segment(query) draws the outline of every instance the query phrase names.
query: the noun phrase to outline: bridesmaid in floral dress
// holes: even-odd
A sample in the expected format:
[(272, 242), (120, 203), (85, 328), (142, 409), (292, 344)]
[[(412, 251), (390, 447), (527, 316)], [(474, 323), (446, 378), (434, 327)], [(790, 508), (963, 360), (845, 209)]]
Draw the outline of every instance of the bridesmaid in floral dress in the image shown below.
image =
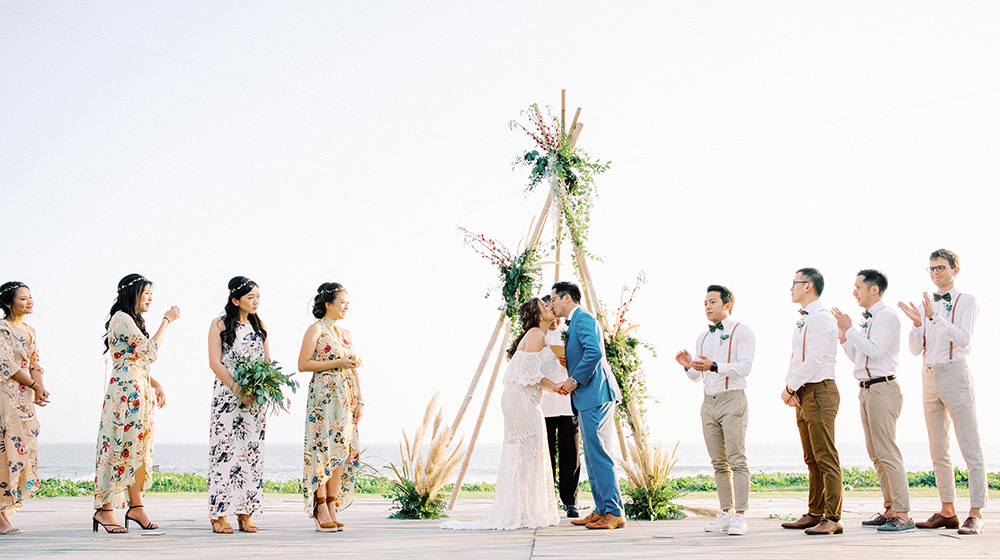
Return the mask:
[(23, 501), (37, 491), (40, 483), (38, 471), (37, 436), (39, 432), (39, 423), (34, 410), (35, 405), (46, 406), (49, 394), (44, 388), (42, 381), (43, 370), (39, 363), (35, 330), (22, 319), (33, 311), (33, 301), (28, 287), (20, 282), (8, 282), (0, 286), (0, 306), (3, 310), (4, 319), (0, 321), (0, 535), (20, 533), (11, 524), (7, 516), (13, 514), (23, 505)]
[(266, 327), (256, 314), (261, 296), (257, 284), (246, 277), (238, 276), (229, 281), (229, 297), (222, 316), (211, 323), (208, 342), (210, 367), (216, 376), (211, 407), (209, 473), (208, 479), (209, 517), (215, 533), (234, 533), (226, 518), (226, 512), (236, 511), (240, 531), (255, 533), (258, 529), (250, 517), (260, 510), (263, 487), (263, 451), (266, 415), (261, 406), (255, 403), (252, 396), (237, 397), (242, 388), (233, 379), (231, 361), (239, 356), (270, 361)]
[[(95, 487), (95, 514), (93, 518), (93, 531), (100, 525), (109, 533), (126, 533), (129, 520), (135, 522), (143, 529), (157, 529), (157, 525), (150, 522), (143, 508), (142, 495), (153, 483), (147, 474), (153, 451), (153, 408), (165, 406), (165, 395), (159, 382), (149, 375), (149, 364), (155, 360), (169, 324), (181, 315), (176, 306), (167, 310), (155, 334), (149, 338), (142, 314), (149, 310), (152, 300), (152, 282), (138, 274), (130, 274), (119, 281), (117, 299), (110, 310), (105, 341), (106, 352), (111, 351), (114, 366), (108, 384), (102, 409), (97, 448)], [(118, 524), (112, 510), (125, 507), (126, 503), (130, 506), (125, 515), (125, 528)]]
[(314, 299), (313, 314), (318, 320), (306, 330), (297, 366), (301, 372), (313, 372), (306, 409), (303, 488), (305, 509), (314, 520), (317, 532), (341, 531), (345, 525), (337, 520), (337, 512), (350, 506), (354, 498), (354, 474), (360, 467), (360, 455), (357, 423), (362, 416), (363, 406), (356, 368), (361, 364), (355, 353), (350, 333), (337, 324), (345, 317), (349, 306), (347, 294), (342, 285), (335, 283), (323, 283)]

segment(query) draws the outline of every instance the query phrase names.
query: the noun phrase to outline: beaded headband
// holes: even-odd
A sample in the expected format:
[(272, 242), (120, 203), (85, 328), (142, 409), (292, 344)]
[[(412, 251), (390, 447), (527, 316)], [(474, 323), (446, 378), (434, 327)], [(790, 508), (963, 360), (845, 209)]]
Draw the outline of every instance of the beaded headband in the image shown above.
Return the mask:
[(139, 276), (123, 286), (119, 287), (118, 290), (119, 293), (132, 285), (141, 282), (149, 282), (146, 278), (140, 275)]
[(253, 281), (247, 278), (239, 285), (237, 287), (230, 290), (230, 294), (231, 296), (238, 292), (247, 286), (251, 284), (255, 284)]
[(341, 287), (334, 288), (330, 288), (323, 290), (321, 290), (317, 293), (322, 294), (332, 294), (334, 295), (342, 291), (344, 291), (344, 286), (339, 286)]
[(2, 290), (0, 290), (0, 295), (1, 295), (9, 291), (16, 290), (22, 287), (28, 287), (23, 283), (19, 282), (15, 282), (11, 285), (6, 287)]

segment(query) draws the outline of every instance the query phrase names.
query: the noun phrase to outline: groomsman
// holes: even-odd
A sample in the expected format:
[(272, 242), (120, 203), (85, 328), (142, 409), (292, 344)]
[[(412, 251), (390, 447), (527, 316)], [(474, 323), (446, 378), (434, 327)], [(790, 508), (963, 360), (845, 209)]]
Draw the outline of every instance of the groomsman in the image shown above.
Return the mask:
[(686, 350), (679, 351), (676, 358), (692, 381), (703, 381), (704, 397), (701, 413), (704, 438), (714, 470), (720, 505), (724, 512), (717, 515), (716, 521), (704, 527), (707, 532), (727, 531), (729, 535), (744, 535), (748, 530), (745, 515), (749, 500), (750, 476), (745, 454), (745, 436), (748, 418), (747, 400), (744, 391), (753, 361), (755, 349), (755, 337), (748, 326), (729, 317), (735, 302), (731, 291), (721, 285), (709, 285), (704, 302), (705, 314), (710, 323), (708, 329), (697, 338), (695, 344), (697, 359)]
[(850, 317), (834, 307), (832, 312), (838, 323), (840, 342), (847, 356), (854, 364), (854, 375), (860, 386), (859, 398), (861, 418), (868, 454), (874, 465), (882, 492), (885, 511), (874, 515), (868, 520), (862, 522), (862, 526), (876, 526), (878, 531), (889, 532), (909, 531), (915, 528), (908, 514), (909, 508), (908, 478), (896, 440), (896, 427), (902, 405), (902, 393), (896, 378), (900, 340), (900, 322), (894, 310), (881, 301), (889, 282), (884, 274), (878, 270), (866, 269), (858, 272), (854, 285), (853, 295), (864, 310), (860, 327), (856, 330)]
[[(545, 419), (548, 438), (548, 446), (554, 480), (558, 481), (559, 494), (568, 518), (578, 518), (580, 514), (577, 506), (578, 488), (580, 473), (579, 444), (579, 433), (577, 421), (571, 402), (571, 396), (549, 391), (545, 391), (542, 396), (541, 407)], [(545, 336), (545, 343), (550, 346), (565, 346), (562, 336), (569, 328), (557, 317), (549, 326)], [(560, 362), (551, 380), (558, 385), (568, 380), (568, 373), (565, 367)], [(551, 295), (546, 295), (542, 299), (547, 304), (551, 302)]]
[(933, 515), (925, 522), (915, 523), (918, 528), (957, 528), (959, 523), (954, 503), (956, 498), (954, 472), (949, 453), (949, 417), (953, 424), (961, 452), (967, 464), (970, 496), (970, 512), (958, 531), (962, 534), (981, 534), (983, 529), (981, 509), (987, 506), (987, 480), (985, 463), (979, 432), (972, 374), (967, 363), (973, 331), (979, 309), (974, 295), (958, 292), (954, 286), (959, 269), (959, 257), (947, 248), (931, 252), (928, 272), (938, 291), (932, 297), (924, 291), (922, 305), (898, 303), (913, 325), (909, 337), (909, 348), (914, 355), (923, 355), (922, 383), (924, 411), (937, 487), (942, 504), (940, 512)]
[(843, 484), (838, 452), (835, 446), (835, 423), (840, 401), (840, 397), (835, 380), (835, 364), (838, 341), (837, 321), (820, 300), (824, 285), (823, 275), (815, 268), (802, 268), (795, 273), (791, 289), (791, 300), (800, 305), (800, 318), (793, 333), (791, 359), (782, 398), (788, 406), (794, 407), (809, 478), (809, 511), (796, 521), (780, 524), (785, 529), (805, 529), (805, 534), (816, 535), (840, 534), (844, 531), (841, 523)]

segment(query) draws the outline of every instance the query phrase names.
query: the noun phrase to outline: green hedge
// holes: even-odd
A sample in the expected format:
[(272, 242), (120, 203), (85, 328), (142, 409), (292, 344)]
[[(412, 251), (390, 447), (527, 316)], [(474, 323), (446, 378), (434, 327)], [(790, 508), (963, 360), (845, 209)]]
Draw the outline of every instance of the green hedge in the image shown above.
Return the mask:
[[(189, 473), (154, 473), (151, 493), (202, 493), (207, 491), (207, 481), (205, 477)], [(751, 473), (751, 491), (784, 490), (803, 490), (808, 488), (808, 476), (801, 473)], [(35, 497), (85, 496), (94, 494), (94, 481), (73, 482), (68, 480), (48, 478), (41, 481), (41, 485)], [(680, 492), (717, 491), (713, 474), (671, 478), (666, 484), (667, 488)], [(861, 469), (853, 467), (842, 469), (844, 484), (857, 488), (878, 488), (877, 476), (873, 468)], [(390, 484), (387, 478), (379, 476), (356, 477), (355, 489), (358, 494), (375, 495), (385, 495), (389, 490)], [(264, 481), (264, 491), (268, 493), (302, 494), (301, 480), (284, 481)], [(908, 472), (909, 487), (936, 487), (933, 471)], [(495, 492), (495, 484), (482, 482), (462, 484), (462, 492)], [(968, 476), (966, 471), (955, 468), (956, 486), (960, 488), (968, 488)], [(987, 473), (989, 489), (1000, 489), (1000, 473)], [(579, 487), (582, 492), (590, 492), (589, 480), (580, 481)], [(443, 492), (450, 493), (454, 485), (448, 484), (443, 488)], [(625, 489), (625, 481), (621, 478), (620, 485)]]

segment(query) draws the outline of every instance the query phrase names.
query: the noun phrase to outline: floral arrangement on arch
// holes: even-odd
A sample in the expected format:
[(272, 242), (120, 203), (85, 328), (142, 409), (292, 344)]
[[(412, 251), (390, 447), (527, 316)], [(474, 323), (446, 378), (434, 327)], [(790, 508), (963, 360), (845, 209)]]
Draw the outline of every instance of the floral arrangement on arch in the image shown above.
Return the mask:
[[(525, 166), (530, 168), (529, 182), (526, 189), (529, 193), (548, 178), (558, 206), (557, 241), (567, 234), (575, 249), (581, 254), (586, 254), (585, 244), (589, 230), (590, 212), (597, 195), (594, 183), (594, 176), (608, 170), (611, 162), (605, 163), (591, 159), (585, 151), (572, 145), (572, 132), (565, 132), (559, 118), (552, 115), (551, 107), (547, 107), (548, 119), (534, 105), (531, 110), (521, 111), (528, 122), (527, 126), (512, 120), (509, 125), (512, 130), (520, 129), (534, 141), (536, 146), (517, 158), (513, 164), (514, 168)], [(576, 250), (572, 261), (578, 267)]]
[[(499, 269), (500, 283), (495, 289), (499, 288), (504, 299), (504, 303), (500, 308), (513, 323), (520, 305), (529, 300), (541, 289), (539, 279), (541, 272), (540, 256), (537, 247), (531, 247), (515, 255), (504, 245), (481, 234), (474, 233), (464, 228), (458, 228), (465, 235), (465, 243)], [(485, 295), (489, 296), (490, 291)]]
[(609, 332), (605, 332), (605, 350), (607, 359), (622, 393), (622, 400), (618, 408), (618, 416), (626, 420), (633, 434), (641, 433), (644, 424), (643, 419), (645, 413), (644, 404), (648, 397), (641, 359), (638, 353), (638, 348), (643, 347), (656, 357), (656, 349), (648, 342), (640, 340), (631, 334), (639, 325), (629, 323), (627, 313), (638, 289), (646, 280), (644, 273), (640, 272), (637, 277), (635, 286), (630, 290), (626, 287), (622, 290), (619, 306), (613, 317)]

